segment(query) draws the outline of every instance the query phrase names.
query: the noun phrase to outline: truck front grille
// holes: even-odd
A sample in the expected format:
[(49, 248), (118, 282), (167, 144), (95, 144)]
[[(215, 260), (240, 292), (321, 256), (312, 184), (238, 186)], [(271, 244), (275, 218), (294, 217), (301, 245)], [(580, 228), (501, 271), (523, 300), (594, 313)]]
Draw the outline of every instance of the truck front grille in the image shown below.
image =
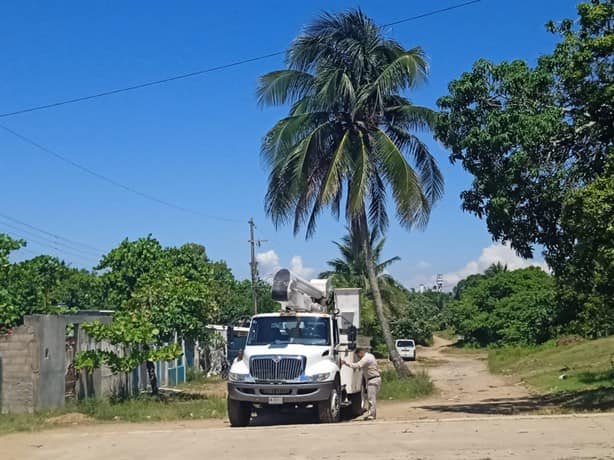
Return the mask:
[(256, 380), (267, 381), (288, 381), (297, 379), (304, 372), (305, 359), (300, 356), (258, 356), (250, 358), (250, 373)]

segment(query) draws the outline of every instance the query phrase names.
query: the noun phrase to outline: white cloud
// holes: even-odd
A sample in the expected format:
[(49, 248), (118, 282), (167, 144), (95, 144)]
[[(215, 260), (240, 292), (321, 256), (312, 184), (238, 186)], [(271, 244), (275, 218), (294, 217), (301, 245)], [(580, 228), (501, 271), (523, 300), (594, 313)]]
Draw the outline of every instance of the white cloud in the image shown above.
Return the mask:
[(280, 269), (280, 262), (279, 257), (274, 250), (270, 250), (265, 252), (256, 254), (256, 260), (258, 264), (260, 273), (266, 276), (271, 275), (275, 272)]
[(510, 270), (514, 270), (534, 266), (539, 267), (546, 271), (550, 271), (547, 265), (544, 261), (537, 261), (529, 259), (524, 259), (517, 255), (510, 247), (500, 243), (495, 243), (483, 249), (479, 257), (475, 260), (470, 261), (463, 267), (457, 270), (443, 275), (447, 286), (453, 287), (461, 280), (472, 274), (481, 273), (493, 264), (500, 263), (506, 266)]
[[(510, 247), (500, 243), (494, 243), (483, 249), (481, 253), (477, 259), (471, 260), (457, 270), (443, 274), (445, 290), (450, 290), (461, 280), (470, 275), (484, 272), (487, 268), (494, 264), (499, 263), (506, 266), (510, 270), (514, 270), (534, 266), (539, 267), (548, 272), (549, 268), (545, 262), (528, 259), (524, 259), (517, 255)], [(422, 272), (417, 274), (411, 279), (410, 286), (417, 288), (421, 283), (430, 288), (435, 284), (436, 274), (432, 273), (424, 273), (430, 266), (421, 262), (418, 265)]]
[[(282, 268), (278, 254), (273, 249), (265, 252), (256, 254), (256, 259), (259, 266), (259, 274), (265, 279), (271, 279), (277, 270)], [(310, 279), (315, 273), (315, 269), (304, 266), (304, 262), (301, 256), (296, 255), (291, 258), (290, 263), (288, 268), (294, 273), (304, 278)]]
[(291, 258), (290, 270), (294, 273), (303, 278), (310, 279), (314, 275), (315, 271), (314, 269), (304, 266), (303, 260), (301, 256), (296, 255)]

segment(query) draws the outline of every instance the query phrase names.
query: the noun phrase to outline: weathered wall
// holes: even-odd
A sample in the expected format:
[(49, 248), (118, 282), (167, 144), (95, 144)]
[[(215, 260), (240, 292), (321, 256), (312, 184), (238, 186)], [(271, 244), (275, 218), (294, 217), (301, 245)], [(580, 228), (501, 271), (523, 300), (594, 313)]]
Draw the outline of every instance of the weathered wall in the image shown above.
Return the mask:
[(31, 315), (24, 318), (24, 326), (30, 326), (34, 330), (38, 340), (39, 349), (38, 354), (40, 358), (40, 385), (35, 404), (35, 409), (42, 409), (63, 407), (65, 402), (65, 384), (66, 364), (65, 360), (66, 322), (61, 315)]
[(35, 409), (39, 384), (39, 343), (32, 327), (23, 326), (13, 330), (11, 334), (0, 336), (0, 408), (2, 413), (15, 412), (31, 412)]

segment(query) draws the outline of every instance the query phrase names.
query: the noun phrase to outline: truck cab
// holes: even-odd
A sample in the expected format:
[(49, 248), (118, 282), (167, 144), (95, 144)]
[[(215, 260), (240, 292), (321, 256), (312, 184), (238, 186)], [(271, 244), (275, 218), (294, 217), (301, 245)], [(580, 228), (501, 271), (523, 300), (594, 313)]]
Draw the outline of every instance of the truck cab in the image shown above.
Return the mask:
[(339, 420), (342, 406), (351, 407), (355, 415), (360, 415), (365, 402), (362, 372), (341, 365), (341, 359), (354, 360), (359, 293), (358, 289), (331, 290), (326, 280), (305, 281), (285, 270), (280, 270), (274, 277), (273, 299), (280, 301), (282, 308), (279, 313), (260, 314), (252, 318), (246, 342), (242, 360), (234, 363), (230, 369), (228, 387), (228, 410), (231, 426), (244, 426), (248, 424), (253, 410), (264, 407), (302, 406), (313, 407), (317, 412), (321, 422), (335, 422)]

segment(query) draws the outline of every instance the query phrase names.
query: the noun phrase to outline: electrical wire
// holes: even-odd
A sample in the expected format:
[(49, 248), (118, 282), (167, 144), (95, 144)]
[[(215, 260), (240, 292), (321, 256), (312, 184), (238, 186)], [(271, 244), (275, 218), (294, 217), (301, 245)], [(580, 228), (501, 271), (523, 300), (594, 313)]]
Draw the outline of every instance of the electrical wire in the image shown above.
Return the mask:
[[(262, 55), (204, 69), (192, 72), (177, 75), (162, 79), (142, 83), (74, 98), (60, 101), (26, 108), (10, 112), (1, 113), (0, 118), (3, 118), (61, 106), (113, 95), (159, 85), (190, 78), (250, 63), (267, 59), (285, 54), (285, 50)], [(453, 5), (448, 7), (430, 11), (425, 13), (397, 20), (383, 25), (383, 27), (388, 27), (439, 14), (471, 5), (479, 2), (482, 0), (472, 0), (466, 2)]]
[(29, 236), (23, 236), (23, 238), (28, 239), (32, 237), (40, 239), (47, 242), (52, 245), (56, 246), (56, 249), (66, 249), (84, 254), (93, 257), (98, 257), (104, 252), (102, 251), (98, 252), (98, 251), (95, 252), (88, 249), (77, 247), (69, 243), (65, 243), (57, 239), (52, 238), (36, 233), (36, 232), (24, 229), (6, 222), (0, 222), (0, 226), (7, 227), (13, 231), (17, 231)]
[(55, 158), (96, 178), (128, 192), (139, 196), (153, 202), (184, 212), (196, 215), (205, 218), (213, 220), (236, 223), (242, 223), (242, 220), (235, 219), (211, 215), (176, 204), (138, 190), (134, 188), (93, 170), (83, 165), (72, 160), (66, 156), (59, 153), (6, 126), (0, 124), (0, 128), (23, 141)]
[(36, 231), (43, 234), (54, 238), (57, 240), (62, 240), (74, 246), (80, 246), (85, 249), (92, 251), (98, 255), (104, 253), (103, 250), (87, 244), (71, 239), (67, 238), (40, 228), (22, 221), (13, 217), (7, 215), (3, 213), (0, 213), (0, 218), (4, 219), (19, 225)]

